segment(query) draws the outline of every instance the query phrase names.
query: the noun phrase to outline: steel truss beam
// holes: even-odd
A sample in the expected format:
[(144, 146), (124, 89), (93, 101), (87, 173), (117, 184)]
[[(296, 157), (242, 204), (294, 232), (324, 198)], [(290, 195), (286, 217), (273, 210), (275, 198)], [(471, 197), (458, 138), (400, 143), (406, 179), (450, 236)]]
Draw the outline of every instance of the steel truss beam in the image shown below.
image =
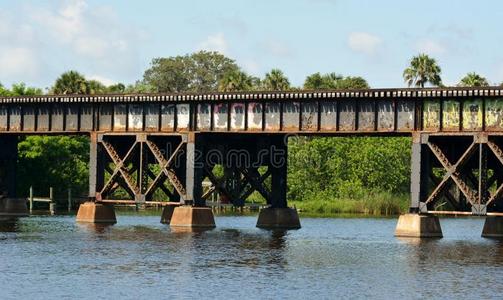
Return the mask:
[(268, 204), (272, 203), (271, 194), (270, 190), (265, 183), (266, 179), (270, 177), (272, 173), (269, 167), (264, 174), (260, 174), (258, 167), (236, 167), (226, 168), (226, 170), (230, 170), (232, 172), (226, 172), (222, 178), (217, 178), (213, 171), (214, 167), (205, 166), (205, 175), (213, 185), (210, 188), (202, 197), (206, 200), (212, 193), (216, 192), (230, 200), (231, 203), (236, 206), (243, 206), (245, 201), (254, 191), (258, 191)]
[[(503, 166), (503, 150), (497, 141), (501, 138), (497, 136), (491, 137), (484, 133), (477, 134), (453, 135), (442, 135), (418, 134), (413, 138), (412, 171), (411, 189), (412, 193), (411, 206), (411, 211), (418, 211), (422, 212), (431, 211), (440, 198), (444, 197), (454, 210), (461, 211), (471, 208), (471, 213), (477, 215), (485, 215), (488, 209), (493, 210), (503, 197), (503, 183), (501, 171)], [(435, 175), (434, 167), (441, 167), (445, 173), (441, 178)], [(491, 188), (496, 182), (496, 189), (491, 192)], [(493, 172), (490, 177), (488, 172)], [(456, 193), (456, 189), (461, 192)]]
[[(103, 201), (113, 200), (113, 193), (121, 186), (131, 199), (115, 199), (119, 200), (133, 200), (137, 203), (150, 202), (155, 192), (159, 189), (165, 194), (170, 201), (178, 202), (186, 196), (184, 173), (180, 171), (179, 164), (184, 164), (186, 140), (178, 136), (162, 136), (137, 134), (135, 135), (101, 135), (96, 139), (90, 139), (97, 144), (91, 146), (91, 150), (95, 147), (95, 154), (92, 150), (91, 160), (102, 161), (96, 162), (91, 161), (90, 166), (97, 169), (91, 172), (90, 191), (94, 190), (92, 184), (96, 185), (96, 201)], [(165, 154), (159, 147), (158, 143), (165, 143), (167, 148)], [(105, 171), (110, 175), (107, 181), (103, 180)], [(101, 174), (101, 185), (97, 178)], [(173, 151), (168, 151), (173, 148)]]
[[(155, 192), (160, 189), (169, 200), (197, 206), (205, 206), (207, 197), (216, 192), (229, 198), (234, 205), (242, 206), (247, 198), (256, 191), (264, 197), (268, 205), (275, 207), (286, 207), (286, 146), (283, 135), (273, 135), (265, 137), (237, 137), (229, 141), (229, 138), (222, 135), (208, 135), (196, 133), (162, 135), (158, 134), (128, 133), (126, 134), (97, 134), (91, 136), (90, 175), (90, 195), (98, 201), (134, 201), (141, 204), (152, 200)], [(205, 157), (209, 152), (219, 150), (224, 157), (217, 162), (209, 162)], [(240, 162), (240, 158), (236, 151), (245, 151), (249, 159), (261, 161), (258, 163)], [(215, 164), (223, 164), (225, 171), (224, 177), (218, 178), (214, 173)], [(119, 188), (124, 189), (130, 199), (114, 199), (119, 197), (114, 194)], [(203, 194), (203, 181), (206, 177), (213, 185)], [(232, 145), (228, 147), (221, 147), (223, 138)], [(265, 172), (259, 171), (259, 167), (265, 167)], [(105, 178), (106, 173), (110, 174)]]
[[(503, 150), (493, 141), (489, 140), (488, 139), (487, 144), (488, 147), (497, 159), (501, 166), (502, 164), (503, 166)], [(503, 194), (503, 183), (499, 184), (496, 190), (493, 194), (489, 194), (489, 199), (487, 202), (488, 207), (489, 205), (493, 204), (502, 198)], [(500, 176), (502, 175), (497, 173), (496, 171), (493, 177), (496, 182), (498, 178), (498, 174)], [(488, 182), (487, 186), (491, 186), (493, 181), (492, 177)]]
[[(206, 135), (203, 142), (205, 153), (217, 151), (222, 155), (217, 161), (204, 162), (202, 179), (208, 178), (212, 185), (201, 197), (206, 200), (210, 195), (217, 193), (222, 197), (228, 199), (234, 206), (243, 206), (247, 198), (256, 191), (265, 199), (268, 205), (279, 208), (286, 207), (287, 152), (286, 137), (282, 135), (272, 135), (267, 137), (255, 136), (237, 136), (233, 139), (226, 137), (222, 140), (223, 136), (213, 135)], [(217, 177), (214, 170), (216, 165), (222, 165), (224, 173), (222, 177)], [(241, 156), (237, 153), (243, 154), (247, 157)]]

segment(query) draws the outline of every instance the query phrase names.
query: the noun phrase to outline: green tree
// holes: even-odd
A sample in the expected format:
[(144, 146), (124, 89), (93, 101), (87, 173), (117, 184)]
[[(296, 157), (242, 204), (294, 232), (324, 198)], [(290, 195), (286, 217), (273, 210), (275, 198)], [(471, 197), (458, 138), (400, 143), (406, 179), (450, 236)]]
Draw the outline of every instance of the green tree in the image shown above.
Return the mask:
[(304, 83), (304, 88), (307, 89), (330, 90), (331, 89), (364, 89), (369, 88), (367, 81), (361, 77), (355, 77), (347, 76), (349, 77), (344, 77), (335, 73), (330, 73), (322, 75), (319, 73), (315, 73), (308, 76)]
[(31, 185), (39, 195), (41, 193), (47, 194), (49, 187), (54, 187), (56, 195), (60, 196), (65, 195), (67, 188), (71, 187), (75, 195), (86, 194), (88, 182), (89, 137), (79, 136), (28, 136), (18, 143), (18, 189), (20, 195), (26, 195)]
[(126, 87), (125, 89), (125, 93), (129, 93), (133, 94), (136, 93), (140, 94), (145, 93), (153, 93), (157, 91), (158, 90), (154, 87), (141, 81), (137, 81), (135, 84), (131, 84)]
[(254, 86), (254, 78), (241, 71), (235, 71), (225, 74), (224, 77), (219, 81), (218, 92), (222, 92), (247, 91), (252, 90)]
[(0, 82), (0, 96), (9, 96), (10, 92), (9, 90), (5, 89), (3, 85)]
[(42, 89), (33, 87), (27, 87), (25, 83), (20, 83), (16, 84), (13, 84), (11, 90), (12, 94), (18, 96), (27, 96), (42, 95), (43, 93)]
[(100, 82), (96, 80), (90, 80), (86, 82), (87, 88), (87, 93), (90, 94), (104, 94), (108, 93), (108, 89), (105, 85)]
[(410, 62), (410, 66), (404, 70), (403, 75), (404, 80), (406, 81), (409, 87), (414, 86), (423, 88), (429, 82), (431, 85), (438, 86), (442, 84), (442, 81), (440, 76), (441, 72), (441, 69), (434, 58), (432, 58), (425, 54), (420, 54), (412, 58)]
[(126, 91), (126, 87), (125, 85), (121, 83), (118, 83), (107, 87), (107, 92), (113, 94), (121, 94), (125, 92)]
[(323, 76), (318, 72), (317, 72), (306, 77), (306, 78), (303, 85), (304, 89), (312, 90), (319, 89), (327, 89)]
[(53, 88), (52, 89), (52, 93), (57, 94), (62, 94), (66, 95), (75, 94), (89, 94), (89, 86), (87, 81), (84, 76), (76, 71), (69, 71), (64, 73), (57, 79)]
[(296, 138), (289, 141), (288, 178), (288, 198), (294, 200), (307, 200), (315, 198), (317, 194), (326, 193), (336, 198), (348, 198), (352, 199), (364, 197), (367, 193), (380, 192), (403, 193), (408, 192), (410, 172), (410, 138), (345, 137), (343, 138)]
[(188, 55), (164, 58), (153, 58), (150, 68), (145, 71), (142, 82), (148, 85), (154, 87), (157, 92), (201, 92), (216, 91), (219, 83), (225, 74), (240, 70), (234, 61), (216, 52), (202, 51)]
[(13, 84), (11, 90), (7, 89), (1, 84), (0, 85), (0, 96), (28, 96), (39, 95), (43, 94), (42, 90), (40, 88), (28, 87), (27, 87), (25, 83), (16, 83), (18, 84)]
[(262, 86), (264, 90), (271, 91), (282, 91), (289, 90), (290, 88), (290, 83), (288, 79), (281, 70), (277, 69), (273, 69), (268, 73), (266, 73), (265, 77), (262, 83)]
[(364, 78), (360, 77), (353, 77), (349, 76), (347, 77), (340, 79), (342, 80), (337, 81), (337, 89), (366, 89), (370, 88), (369, 84), (367, 82)]
[(467, 87), (478, 87), (489, 86), (487, 79), (474, 72), (470, 72), (461, 79), (458, 85), (458, 86)]

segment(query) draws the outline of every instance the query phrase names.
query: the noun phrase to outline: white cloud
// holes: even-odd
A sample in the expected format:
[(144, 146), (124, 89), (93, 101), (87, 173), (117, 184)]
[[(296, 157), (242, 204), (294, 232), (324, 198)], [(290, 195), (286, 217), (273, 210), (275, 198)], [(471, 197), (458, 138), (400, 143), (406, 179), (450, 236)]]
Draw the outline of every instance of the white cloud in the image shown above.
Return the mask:
[(23, 47), (0, 47), (0, 71), (2, 74), (2, 76), (9, 77), (23, 76), (27, 79), (31, 79), (35, 77), (38, 73), (39, 69), (39, 64), (35, 54), (31, 49)]
[(214, 51), (220, 52), (220, 53), (224, 54), (228, 54), (228, 44), (225, 37), (223, 33), (216, 33), (218, 34), (211, 35), (207, 37), (204, 41), (200, 43), (198, 48), (201, 50)]
[(31, 19), (45, 28), (50, 35), (58, 41), (65, 43), (71, 43), (76, 37), (80, 36), (86, 32), (86, 24), (85, 15), (87, 8), (86, 0), (71, 0), (65, 2), (64, 5), (55, 11), (34, 6), (29, 7)]
[(34, 51), (34, 37), (33, 28), (29, 25), (17, 22), (14, 18), (7, 14), (0, 11), (0, 81), (4, 83), (12, 83), (18, 81), (22, 81), (34, 79), (37, 75), (40, 69), (40, 62), (36, 51)]
[[(100, 74), (109, 78), (117, 78), (125, 82), (135, 80), (141, 71), (138, 53), (141, 37), (140, 31), (125, 22), (121, 21), (112, 7), (96, 4), (91, 5), (87, 0), (66, 0), (54, 5), (41, 5), (36, 2), (19, 6), (17, 11), (0, 11), (0, 62), (10, 68), (0, 65), (0, 80), (6, 82), (25, 81), (29, 79), (39, 84), (51, 84), (56, 77), (63, 72), (72, 69), (89, 74)], [(17, 53), (17, 58), (5, 59), (6, 55), (12, 55), (15, 49), (25, 49)], [(34, 74), (43, 67), (44, 73)], [(8, 74), (9, 70), (16, 70), (16, 74)], [(18, 19), (17, 14), (23, 14), (24, 18)], [(33, 63), (33, 67), (27, 68), (29, 62)], [(24, 70), (23, 74), (17, 70)]]
[(443, 54), (447, 51), (446, 47), (442, 44), (433, 40), (429, 39), (421, 39), (423, 40), (419, 40), (416, 44), (416, 50), (422, 53), (424, 53), (432, 55), (439, 55)]
[(369, 33), (363, 32), (353, 32), (349, 34), (348, 40), (348, 44), (349, 48), (356, 52), (366, 55), (371, 56), (375, 55), (378, 51), (380, 46), (381, 46), (382, 42), (381, 38), (375, 35)]

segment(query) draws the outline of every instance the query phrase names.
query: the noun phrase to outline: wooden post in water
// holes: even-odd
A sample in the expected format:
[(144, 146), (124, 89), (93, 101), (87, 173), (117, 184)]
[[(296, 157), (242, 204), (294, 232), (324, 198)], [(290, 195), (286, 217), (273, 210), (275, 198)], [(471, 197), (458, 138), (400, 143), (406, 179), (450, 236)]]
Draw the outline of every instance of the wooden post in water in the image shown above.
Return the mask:
[(68, 191), (68, 212), (71, 212), (72, 208), (72, 195), (71, 188), (69, 188)]
[(50, 201), (49, 205), (50, 213), (52, 215), (56, 214), (55, 213), (55, 204), (53, 196), (53, 189), (54, 188), (50, 187), (50, 193), (49, 197)]
[(34, 187), (30, 186), (29, 193), (29, 205), (30, 213), (32, 213), (33, 209), (33, 188)]

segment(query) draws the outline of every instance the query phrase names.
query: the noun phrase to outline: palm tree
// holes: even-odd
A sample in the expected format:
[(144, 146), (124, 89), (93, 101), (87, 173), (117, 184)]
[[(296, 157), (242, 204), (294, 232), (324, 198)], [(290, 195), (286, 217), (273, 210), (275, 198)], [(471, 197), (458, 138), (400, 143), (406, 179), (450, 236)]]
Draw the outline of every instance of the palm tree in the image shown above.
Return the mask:
[(75, 71), (69, 71), (64, 73), (57, 79), (53, 88), (52, 89), (53, 94), (89, 94), (90, 90), (89, 89), (89, 85), (84, 76), (79, 73)]
[(460, 81), (458, 85), (458, 86), (469, 87), (476, 87), (489, 86), (487, 79), (474, 72), (471, 72), (464, 76)]
[(253, 85), (253, 78), (245, 73), (241, 71), (231, 71), (233, 72), (226, 73), (223, 78), (219, 81), (218, 86), (218, 91), (223, 92), (244, 91), (248, 91), (252, 89)]
[(437, 65), (436, 60), (432, 58), (425, 54), (420, 54), (412, 58), (410, 62), (410, 67), (406, 68), (403, 73), (403, 78), (407, 83), (409, 87), (414, 85), (414, 86), (423, 88), (427, 83), (437, 86), (441, 85), (442, 83), (440, 75), (441, 73), (441, 68)]
[(102, 94), (107, 93), (107, 88), (105, 85), (100, 82), (96, 80), (91, 80), (87, 81), (87, 93), (92, 94)]
[(270, 72), (265, 75), (265, 78), (262, 85), (265, 90), (274, 91), (284, 91), (290, 89), (290, 83), (288, 79), (283, 73), (281, 70), (277, 69), (272, 69)]

